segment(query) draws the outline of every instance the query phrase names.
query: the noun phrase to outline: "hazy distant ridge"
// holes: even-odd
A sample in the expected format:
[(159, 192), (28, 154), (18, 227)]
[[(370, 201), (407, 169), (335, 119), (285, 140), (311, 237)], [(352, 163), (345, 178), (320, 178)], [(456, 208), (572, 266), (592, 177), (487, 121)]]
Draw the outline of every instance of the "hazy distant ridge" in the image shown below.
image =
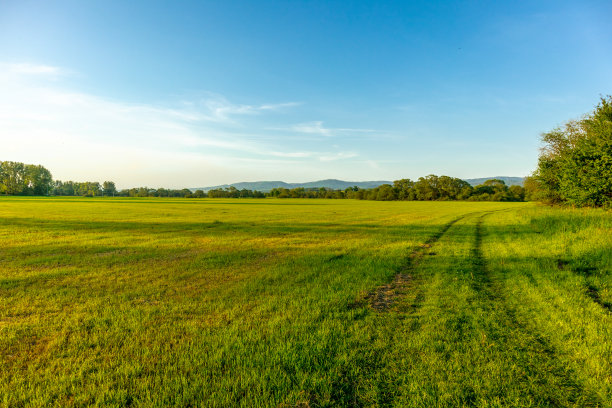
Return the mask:
[(343, 190), (349, 187), (357, 186), (363, 189), (374, 188), (383, 184), (393, 184), (392, 181), (346, 181), (334, 179), (326, 179), (328, 180), (323, 180), (301, 183), (288, 183), (281, 181), (269, 181), (247, 182), (243, 182), (206, 187), (192, 188), (192, 190), (200, 189), (206, 192), (213, 189), (226, 188), (233, 186), (238, 189), (242, 189), (255, 190), (264, 192), (268, 192), (274, 188), (279, 188), (281, 187), (289, 189), (302, 187), (305, 188), (319, 188), (323, 187), (333, 189), (339, 189)]
[(496, 179), (504, 181), (506, 185), (510, 186), (515, 185), (523, 186), (524, 181), (524, 177), (517, 177), (499, 176), (494, 177), (477, 178), (471, 179), (463, 179), (473, 186), (475, 186), (483, 183), (487, 180)]
[[(232, 186), (238, 189), (257, 190), (257, 191), (268, 192), (274, 188), (285, 188), (289, 189), (302, 187), (305, 188), (319, 188), (323, 187), (336, 190), (338, 189), (343, 190), (349, 187), (357, 186), (363, 189), (375, 188), (383, 184), (393, 184), (393, 181), (346, 181), (334, 179), (326, 179), (317, 181), (301, 183), (289, 183), (281, 181), (270, 181), (242, 182), (205, 187), (192, 188), (193, 191), (200, 189), (206, 192), (213, 189), (223, 189)], [(508, 185), (523, 185), (524, 178), (520, 177), (512, 177), (501, 176), (497, 177), (489, 177), (464, 180), (473, 185), (478, 185), (489, 179), (498, 179), (502, 180)]]

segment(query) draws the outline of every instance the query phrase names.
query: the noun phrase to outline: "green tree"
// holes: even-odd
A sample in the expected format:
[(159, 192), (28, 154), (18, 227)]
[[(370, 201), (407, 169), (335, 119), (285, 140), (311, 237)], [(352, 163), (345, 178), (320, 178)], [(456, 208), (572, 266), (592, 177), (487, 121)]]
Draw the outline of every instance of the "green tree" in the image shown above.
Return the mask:
[(542, 139), (545, 144), (542, 148), (534, 178), (539, 182), (541, 198), (552, 203), (562, 202), (578, 206), (601, 206), (608, 207), (612, 206), (612, 96), (602, 98), (592, 113), (580, 120), (569, 121), (564, 126), (542, 135)]
[(525, 188), (518, 185), (513, 185), (508, 187), (507, 196), (507, 201), (518, 201), (520, 202), (525, 201), (526, 191), (525, 193)]
[(542, 201), (542, 186), (539, 180), (531, 176), (527, 176), (529, 177), (525, 177), (523, 185), (525, 194), (525, 200), (530, 201)]
[(25, 173), (25, 165), (19, 162), (5, 161), (0, 163), (0, 191), (8, 195), (14, 195), (23, 194), (27, 186), (27, 181)]
[(40, 165), (24, 165), (24, 182), (26, 186), (23, 192), (24, 194), (35, 195), (47, 195), (51, 192), (53, 185), (53, 181), (51, 173), (44, 167)]
[(396, 191), (399, 200), (414, 200), (415, 198), (414, 184), (415, 184), (412, 180), (408, 179), (401, 179), (399, 180), (395, 180), (393, 186)]
[(425, 177), (420, 177), (414, 185), (415, 196), (416, 200), (438, 200), (440, 197), (440, 192), (438, 188), (438, 176), (434, 175), (429, 175)]
[(149, 195), (149, 188), (147, 187), (140, 187), (137, 192), (136, 195), (138, 197), (148, 197)]
[(393, 187), (391, 185), (387, 184), (383, 184), (375, 189), (376, 191), (376, 195), (374, 199), (380, 201), (388, 201), (397, 200), (398, 198), (397, 194)]
[(117, 192), (116, 187), (114, 182), (110, 181), (104, 181), (102, 186), (103, 192), (104, 195), (108, 196), (112, 196), (114, 197)]
[(472, 191), (471, 185), (467, 182), (458, 178), (451, 177), (447, 176), (440, 176), (437, 181), (438, 190), (440, 195), (439, 199), (447, 200), (451, 200), (464, 199), (470, 196)]

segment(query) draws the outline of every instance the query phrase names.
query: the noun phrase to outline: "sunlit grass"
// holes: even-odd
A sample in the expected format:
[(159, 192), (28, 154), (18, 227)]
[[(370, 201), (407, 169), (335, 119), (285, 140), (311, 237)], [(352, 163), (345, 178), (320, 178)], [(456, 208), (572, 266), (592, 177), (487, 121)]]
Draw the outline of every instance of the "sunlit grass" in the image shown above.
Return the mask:
[[(610, 313), (611, 223), (609, 212), (553, 209), (522, 203), (411, 202), (368, 202), (348, 200), (246, 200), (0, 198), (0, 403), (6, 406), (126, 406), (353, 406), (611, 406), (612, 338)], [(411, 276), (406, 288), (388, 310), (378, 312), (369, 306), (368, 294), (391, 281), (400, 270)], [(434, 236), (437, 240), (411, 263), (410, 254)], [(456, 220), (443, 235), (443, 227)]]

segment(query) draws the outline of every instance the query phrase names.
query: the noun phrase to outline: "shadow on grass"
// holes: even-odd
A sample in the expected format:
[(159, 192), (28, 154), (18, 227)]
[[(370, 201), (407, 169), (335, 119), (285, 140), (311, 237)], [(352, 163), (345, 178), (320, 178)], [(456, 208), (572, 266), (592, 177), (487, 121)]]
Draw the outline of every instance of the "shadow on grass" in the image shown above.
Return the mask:
[[(228, 318), (227, 326), (207, 335), (246, 346), (227, 357), (226, 363), (235, 364), (236, 372), (230, 370), (214, 374), (224, 378), (226, 385), (236, 384), (245, 373), (257, 378), (259, 370), (275, 373), (280, 359), (289, 365), (286, 375), (291, 377), (291, 387), (300, 387), (304, 379), (316, 378), (319, 382), (306, 392), (312, 405), (345, 406), (373, 405), (374, 398), (380, 405), (390, 405), (395, 401), (396, 387), (404, 373), (386, 374), (392, 362), (388, 353), (394, 346), (393, 342), (384, 343), (387, 332), (374, 325), (365, 328), (347, 319), (354, 314), (361, 316), (357, 322), (372, 322), (373, 315), (365, 316), (368, 305), (346, 306), (343, 301), (357, 294), (364, 282), (371, 282), (371, 290), (405, 269), (405, 264), (396, 259), (397, 270), (380, 273), (376, 279), (365, 280), (373, 271), (352, 253), (321, 249), (318, 253), (295, 257), (285, 268), (267, 270), (265, 276), (254, 276), (238, 293), (258, 303), (261, 309)], [(196, 223), (40, 221), (26, 218), (0, 220), (0, 228), (16, 228), (47, 233), (68, 234), (77, 230), (111, 235), (116, 232), (170, 235), (216, 236), (239, 233), (245, 236), (275, 236), (307, 233), (324, 243), (327, 237), (353, 233), (392, 236), (401, 242), (402, 237), (417, 237), (417, 242), (431, 245), (448, 230), (451, 226), (416, 224), (405, 226), (390, 226), (367, 223), (348, 226), (322, 222), (296, 225), (244, 224), (227, 222)], [(80, 266), (98, 269), (124, 262), (133, 262), (143, 269), (161, 262), (176, 262), (182, 280), (198, 280), (197, 273), (208, 265), (220, 268), (248, 265), (267, 253), (265, 248), (259, 252), (238, 247), (211, 254), (194, 253), (182, 248), (144, 249), (126, 245), (104, 245), (87, 247), (76, 242), (72, 245), (58, 244), (32, 245), (1, 250), (5, 264), (28, 265), (41, 268), (63, 262), (68, 266), (78, 261)], [(518, 378), (514, 384), (499, 384), (499, 389), (532, 387), (523, 389), (526, 403), (530, 399), (541, 406), (562, 406), (568, 401), (584, 406), (597, 405), (597, 399), (584, 390), (571, 371), (559, 366), (554, 348), (534, 335), (530, 335), (511, 312), (505, 311), (501, 295), (490, 300), (508, 318), (502, 323), (515, 326), (512, 333), (496, 332), (508, 326), (489, 328), (488, 335), (501, 343), (497, 347), (502, 350), (506, 344), (532, 352), (514, 363), (532, 377)], [(526, 225), (494, 226), (454, 225), (452, 231), (454, 240), (473, 243), (472, 252), (461, 259), (438, 252), (431, 256), (440, 268), (457, 279), (477, 280), (476, 291), (494, 290), (482, 246), (488, 235), (514, 234), (524, 238), (534, 234), (550, 235), (567, 231), (557, 224), (564, 222), (562, 218)], [(457, 373), (464, 377), (452, 380), (459, 384), (455, 401), (460, 405), (473, 405), (488, 398), (503, 401), (504, 393), (477, 391), (471, 386), (470, 367), (459, 367)], [(602, 271), (597, 259), (605, 259), (601, 249), (585, 254), (580, 260), (570, 260), (562, 266), (581, 276), (591, 277)], [(551, 256), (505, 259), (519, 275), (522, 266), (539, 265), (543, 276), (559, 273), (559, 260)], [(449, 310), (453, 314), (446, 325), (458, 342), (472, 334), (471, 322), (457, 311)], [(0, 281), (0, 288), (8, 292), (32, 288), (36, 278), (26, 278)], [(47, 285), (54, 283), (60, 291), (72, 272), (55, 271), (39, 278)], [(185, 387), (207, 373), (198, 372), (198, 364), (185, 359)], [(275, 320), (268, 331), (257, 332), (249, 323), (255, 318)], [(350, 338), (359, 328), (370, 335), (348, 344), (357, 348), (347, 357), (345, 338)], [(447, 342), (444, 347), (428, 349), (444, 358), (452, 352), (460, 352), (456, 344)], [(514, 331), (535, 340), (531, 343), (512, 343)], [(250, 360), (251, 352), (264, 349), (270, 359)], [(292, 316), (291, 327), (280, 326), (283, 316)], [(333, 275), (343, 278), (325, 285), (318, 283)], [(164, 276), (154, 278), (171, 285), (174, 279)], [(92, 290), (89, 296), (104, 296), (105, 292)], [(422, 384), (421, 392), (430, 385), (434, 391), (436, 384)], [(364, 392), (363, 387), (374, 387), (374, 393)], [(317, 332), (326, 321), (326, 333)], [(567, 395), (567, 401), (559, 400), (557, 394)], [(201, 316), (185, 316), (184, 320), (197, 319)], [(195, 306), (184, 308), (195, 313)], [(284, 347), (288, 350), (284, 356), (280, 350)], [(411, 334), (398, 331), (397, 336)], [(265, 328), (268, 322), (257, 322)], [(431, 402), (437, 396), (431, 391)], [(279, 252), (289, 247), (276, 247)], [(416, 369), (406, 364), (405, 370)], [(416, 249), (406, 247), (406, 253)], [(356, 263), (360, 269), (350, 269)], [(279, 393), (290, 391), (280, 388)], [(416, 368), (432, 368), (425, 365)]]

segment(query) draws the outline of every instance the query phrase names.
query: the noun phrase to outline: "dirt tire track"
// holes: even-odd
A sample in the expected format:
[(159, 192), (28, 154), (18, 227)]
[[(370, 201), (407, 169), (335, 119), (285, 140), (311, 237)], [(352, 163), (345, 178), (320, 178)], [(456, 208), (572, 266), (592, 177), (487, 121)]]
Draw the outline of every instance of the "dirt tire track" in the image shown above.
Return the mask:
[(482, 227), (484, 217), (491, 213), (486, 213), (478, 216), (474, 229), (474, 243), (471, 251), (472, 263), (472, 286), (477, 292), (485, 294), (490, 298), (496, 298), (497, 294), (493, 289), (493, 284), (489, 270), (487, 266), (485, 258), (482, 252), (482, 240), (483, 236)]
[[(508, 303), (503, 290), (503, 283), (493, 277), (482, 250), (482, 245), (484, 234), (482, 225), (484, 218), (491, 213), (483, 213), (476, 221), (474, 233), (474, 243), (472, 249), (472, 288), (484, 298), (486, 307), (493, 313), (499, 313), (501, 318), (507, 321), (511, 333), (513, 328), (521, 334), (521, 338), (530, 339), (519, 346), (532, 349), (539, 358), (546, 360), (546, 366), (555, 373), (555, 376), (562, 379), (562, 383), (571, 393), (571, 402), (584, 407), (599, 407), (604, 405), (597, 395), (590, 394), (584, 388), (576, 377), (574, 372), (565, 368), (565, 364), (557, 357), (557, 350), (544, 336), (532, 330), (519, 320), (514, 309)], [(544, 400), (546, 404), (552, 406), (562, 406), (563, 402), (555, 400)], [(529, 370), (531, 365), (537, 366), (532, 360), (523, 362), (516, 362), (524, 365), (525, 370)], [(516, 341), (510, 337), (508, 341)], [(489, 333), (490, 336), (496, 333)]]
[[(379, 312), (387, 311), (396, 303), (397, 299), (415, 286), (415, 279), (412, 273), (411, 273), (425, 254), (435, 243), (441, 239), (454, 224), (467, 217), (476, 213), (468, 213), (454, 219), (443, 225), (441, 229), (427, 239), (424, 243), (420, 244), (405, 257), (402, 265), (392, 281), (384, 285), (380, 286), (366, 295), (365, 300), (369, 304), (371, 308)], [(415, 304), (411, 305), (412, 309), (417, 309), (419, 304), (425, 299), (420, 293), (415, 296)]]

